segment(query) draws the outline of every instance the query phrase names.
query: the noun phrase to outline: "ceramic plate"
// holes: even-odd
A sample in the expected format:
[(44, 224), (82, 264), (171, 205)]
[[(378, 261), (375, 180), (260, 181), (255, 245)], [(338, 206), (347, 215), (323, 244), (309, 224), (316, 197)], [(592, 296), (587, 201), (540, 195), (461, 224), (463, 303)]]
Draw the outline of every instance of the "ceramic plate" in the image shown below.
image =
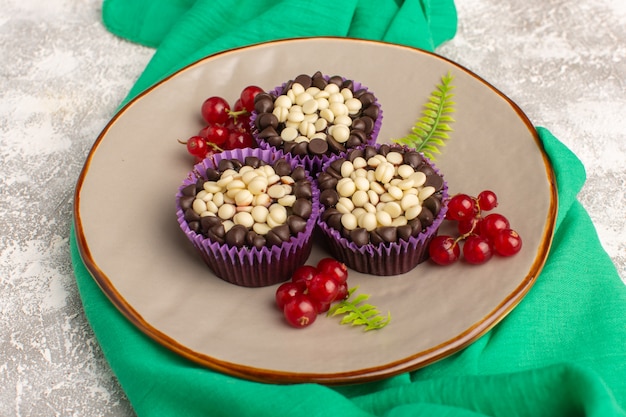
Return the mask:
[[(87, 160), (77, 187), (75, 206), (76, 231), (83, 260), (104, 292), (127, 318), (150, 337), (175, 352), (212, 369), (248, 379), (279, 383), (312, 382), (335, 384), (371, 381), (421, 367), (463, 349), (495, 325), (521, 301), (536, 279), (549, 250), (557, 206), (555, 185), (552, 170), (531, 123), (513, 102), (475, 74), (439, 56), (412, 48), (368, 41), (339, 38), (312, 38), (266, 43), (216, 54), (194, 63), (147, 90), (121, 110), (99, 136)], [(445, 268), (424, 263), (405, 275), (388, 277), (367, 276), (350, 271), (349, 286), (358, 286), (380, 310), (392, 313), (392, 322), (382, 330), (363, 332), (360, 327), (341, 326), (336, 318), (320, 317), (313, 326), (301, 330), (288, 327), (274, 305), (275, 286), (255, 289), (237, 287), (213, 276), (176, 225), (174, 197), (179, 184), (193, 165), (179, 139), (185, 139), (200, 130), (199, 106), (206, 97), (219, 94), (233, 103), (243, 86), (254, 84), (269, 89), (302, 73), (311, 74), (318, 70), (358, 80), (376, 93), (385, 112), (379, 142), (406, 135), (435, 86), (448, 71), (454, 76), (456, 110), (452, 136), (436, 163), (447, 179), (451, 193), (463, 192), (475, 195), (483, 189), (495, 190), (501, 201), (497, 211), (506, 215), (525, 243), (521, 253), (510, 259), (495, 258), (478, 268), (460, 263)], [(315, 247), (309, 264), (327, 255), (321, 247)]]

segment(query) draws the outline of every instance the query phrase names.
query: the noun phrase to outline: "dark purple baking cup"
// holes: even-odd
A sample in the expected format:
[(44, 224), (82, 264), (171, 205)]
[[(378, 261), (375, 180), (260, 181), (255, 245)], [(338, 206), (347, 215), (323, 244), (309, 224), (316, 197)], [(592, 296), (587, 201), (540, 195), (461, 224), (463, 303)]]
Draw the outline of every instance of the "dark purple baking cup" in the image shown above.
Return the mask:
[[(321, 219), (326, 208), (322, 204), (318, 222), (318, 226), (331, 254), (350, 268), (359, 272), (372, 275), (385, 276), (399, 275), (409, 271), (428, 258), (428, 245), (435, 236), (445, 217), (447, 210), (448, 187), (445, 180), (441, 191), (443, 205), (432, 224), (416, 236), (408, 239), (410, 240), (390, 243), (370, 244), (359, 246), (341, 235), (339, 231), (329, 226), (326, 222)], [(437, 174), (442, 175), (431, 161), (424, 157), (424, 161), (430, 165)], [(333, 162), (341, 156), (337, 156), (329, 162)]]
[[(260, 287), (273, 285), (288, 280), (297, 268), (305, 263), (309, 256), (312, 248), (312, 235), (320, 211), (319, 200), (319, 190), (316, 183), (307, 171), (306, 178), (311, 182), (312, 192), (312, 211), (304, 230), (281, 244), (263, 248), (247, 247), (239, 248), (216, 242), (190, 229), (184, 217), (184, 213), (179, 202), (182, 195), (182, 189), (196, 182), (200, 178), (205, 178), (205, 172), (207, 168), (216, 168), (221, 159), (237, 159), (243, 162), (247, 156), (254, 156), (271, 165), (283, 155), (269, 150), (245, 148), (220, 153), (206, 159), (195, 165), (178, 190), (176, 197), (177, 218), (181, 229), (199, 253), (204, 261), (217, 277), (233, 284), (246, 287)], [(298, 163), (285, 158), (294, 169)]]
[[(353, 148), (349, 148), (347, 151), (336, 154), (319, 156), (307, 155), (301, 156), (292, 154), (269, 144), (266, 140), (259, 138), (259, 133), (255, 123), (258, 113), (253, 111), (250, 118), (251, 132), (256, 143), (259, 148), (269, 150), (282, 152), (286, 155), (291, 155), (292, 158), (297, 160), (308, 171), (314, 176), (321, 171), (331, 159), (336, 157), (345, 156), (346, 152)], [(377, 97), (374, 93), (357, 81), (353, 81), (353, 92), (363, 89), (373, 94), (376, 99), (374, 103), (379, 109), (379, 113), (369, 138), (365, 143), (359, 146), (375, 144), (382, 125), (383, 112)], [(268, 92), (270, 94), (276, 97), (280, 95), (288, 83), (283, 84)], [(328, 81), (330, 77), (324, 74), (324, 78)], [(344, 81), (347, 79), (342, 77)]]

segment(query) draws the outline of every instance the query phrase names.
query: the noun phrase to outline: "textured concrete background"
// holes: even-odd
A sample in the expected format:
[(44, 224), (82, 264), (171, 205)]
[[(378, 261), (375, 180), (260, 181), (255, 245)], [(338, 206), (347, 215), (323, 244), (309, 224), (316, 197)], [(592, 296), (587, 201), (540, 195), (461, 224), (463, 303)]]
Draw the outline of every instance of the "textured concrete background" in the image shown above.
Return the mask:
[[(132, 416), (133, 412), (103, 356), (82, 311), (70, 263), (68, 241), (74, 184), (90, 147), (154, 52), (112, 36), (101, 26), (101, 0), (0, 0), (0, 348), (0, 416)], [(460, 27), (456, 38), (436, 51), (474, 71), (513, 99), (536, 125), (547, 127), (579, 156), (588, 170), (588, 180), (579, 197), (593, 219), (604, 246), (626, 281), (626, 168), (626, 2), (622, 0), (526, 0), (457, 0)]]

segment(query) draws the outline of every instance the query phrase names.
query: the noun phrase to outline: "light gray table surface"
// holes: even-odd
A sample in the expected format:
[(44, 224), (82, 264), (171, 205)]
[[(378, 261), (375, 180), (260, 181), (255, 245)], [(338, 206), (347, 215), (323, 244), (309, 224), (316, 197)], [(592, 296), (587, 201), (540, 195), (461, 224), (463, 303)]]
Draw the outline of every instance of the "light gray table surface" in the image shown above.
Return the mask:
[[(0, 0), (0, 416), (132, 416), (133, 411), (101, 352), (83, 312), (70, 262), (69, 237), (74, 185), (90, 147), (155, 51), (114, 37), (102, 26), (100, 0)], [(579, 196), (595, 224), (601, 242), (616, 265), (622, 280), (626, 280), (626, 90), (626, 2), (622, 0), (527, 0), (457, 0), (459, 24), (457, 37), (436, 51), (477, 73), (516, 102), (535, 125), (547, 127), (583, 160), (589, 178)]]

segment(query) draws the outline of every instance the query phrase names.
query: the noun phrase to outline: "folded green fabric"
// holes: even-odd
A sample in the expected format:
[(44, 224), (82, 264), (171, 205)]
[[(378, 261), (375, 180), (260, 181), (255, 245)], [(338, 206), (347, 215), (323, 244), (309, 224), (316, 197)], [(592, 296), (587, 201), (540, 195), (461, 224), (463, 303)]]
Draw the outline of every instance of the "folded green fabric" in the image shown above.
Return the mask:
[[(546, 129), (537, 130), (555, 170), (559, 196), (559, 210), (553, 245), (544, 270), (527, 296), (501, 323), (466, 349), (420, 370), (371, 383), (331, 388), (315, 384), (273, 385), (247, 381), (202, 368), (153, 342), (122, 316), (101, 291), (81, 261), (73, 232), (71, 236), (72, 262), (85, 311), (107, 359), (139, 416), (276, 416), (281, 415), (350, 416), (626, 416), (626, 290), (607, 254), (603, 251), (591, 221), (576, 197), (586, 177), (580, 161)], [(299, 16), (309, 3), (302, 1), (196, 1), (107, 0), (104, 5), (105, 20), (113, 32), (133, 40), (159, 46), (154, 58), (130, 94), (129, 98), (168, 73), (210, 52), (268, 39), (313, 35), (356, 36), (387, 40), (431, 49), (454, 34), (456, 18), (452, 1), (347, 1), (340, 6), (324, 1), (316, 1), (312, 19), (320, 19), (315, 26), (305, 21), (277, 29), (264, 24), (288, 13)], [(212, 22), (202, 34), (195, 33), (201, 21)]]
[(106, 27), (116, 34), (137, 42), (158, 48), (144, 72), (129, 93), (128, 98), (132, 97), (154, 83), (184, 66), (213, 53), (233, 48), (271, 40), (315, 36), (335, 36), (382, 40), (431, 50), (444, 41), (452, 38), (456, 32), (456, 14), (453, 0), (376, 0), (318, 0), (314, 2), (307, 0), (138, 0), (129, 1), (106, 0), (103, 6), (103, 16)]

